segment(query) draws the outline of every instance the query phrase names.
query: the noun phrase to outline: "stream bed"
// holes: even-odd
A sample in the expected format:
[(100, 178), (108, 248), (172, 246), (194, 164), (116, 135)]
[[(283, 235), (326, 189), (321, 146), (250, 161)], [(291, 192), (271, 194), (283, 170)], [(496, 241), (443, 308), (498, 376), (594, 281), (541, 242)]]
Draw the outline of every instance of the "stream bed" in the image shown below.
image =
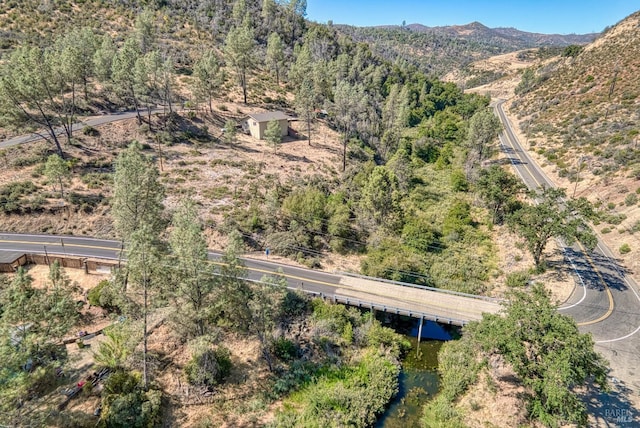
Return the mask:
[(375, 428), (400, 428), (419, 427), (424, 404), (434, 396), (439, 390), (439, 379), (437, 371), (438, 362), (437, 354), (444, 341), (452, 339), (448, 331), (434, 323), (426, 322), (422, 332), (423, 339), (418, 344), (417, 335), (417, 329), (408, 333), (408, 338), (412, 345), (411, 349), (405, 356), (402, 362), (402, 369), (399, 379), (399, 392), (390, 404), (386, 412), (380, 416)]

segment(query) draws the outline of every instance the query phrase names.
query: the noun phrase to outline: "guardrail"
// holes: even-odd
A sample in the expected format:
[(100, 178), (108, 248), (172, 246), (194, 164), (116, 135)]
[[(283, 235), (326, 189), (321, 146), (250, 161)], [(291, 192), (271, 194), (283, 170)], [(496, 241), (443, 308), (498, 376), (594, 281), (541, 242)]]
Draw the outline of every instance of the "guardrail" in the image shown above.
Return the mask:
[(353, 273), (336, 271), (335, 274), (338, 275), (346, 276), (380, 282), (408, 287), (441, 293), (453, 295), (498, 303), (502, 301), (502, 299), (476, 295), (460, 292), (438, 288), (403, 282), (367, 276)]
[[(385, 313), (390, 313), (398, 315), (403, 315), (418, 319), (422, 319), (450, 325), (463, 326), (469, 323), (469, 321), (454, 318), (439, 316), (419, 311), (414, 311), (402, 308), (362, 300), (349, 297), (303, 289), (303, 288), (292, 286), (287, 286), (287, 289), (294, 291), (300, 291), (310, 295), (318, 297), (326, 301), (328, 300), (336, 304), (340, 303), (350, 306), (356, 306), (359, 308), (364, 308), (381, 311)], [(249, 279), (244, 280), (254, 283), (268, 285), (273, 285), (264, 281)]]

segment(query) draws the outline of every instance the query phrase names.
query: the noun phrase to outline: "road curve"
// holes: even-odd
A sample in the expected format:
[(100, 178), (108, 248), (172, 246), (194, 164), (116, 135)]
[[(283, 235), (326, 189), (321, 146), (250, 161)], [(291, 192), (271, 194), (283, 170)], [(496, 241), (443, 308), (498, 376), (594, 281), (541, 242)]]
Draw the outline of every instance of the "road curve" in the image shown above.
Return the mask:
[[(247, 270), (248, 280), (259, 281), (265, 275), (280, 273), (287, 279), (289, 287), (326, 296), (348, 304), (368, 307), (372, 305), (377, 309), (384, 309), (390, 312), (405, 313), (418, 317), (423, 316), (427, 319), (437, 319), (442, 322), (460, 325), (472, 320), (479, 320), (484, 312), (496, 313), (500, 308), (499, 302), (492, 299), (424, 287), (405, 285), (399, 283), (356, 275), (336, 274), (297, 267), (265, 260), (242, 258)], [(58, 254), (70, 256), (116, 260), (121, 256), (121, 242), (84, 237), (25, 234), (0, 233), (0, 250), (12, 253)], [(213, 264), (221, 264), (221, 254), (211, 251), (208, 256)]]
[[(565, 257), (571, 266), (577, 278), (577, 285), (573, 293), (561, 309), (576, 320), (583, 331), (592, 333), (596, 343), (608, 344), (633, 339), (633, 342), (639, 342), (637, 334), (640, 330), (640, 296), (637, 285), (603, 242), (600, 239), (594, 251), (587, 251), (582, 246), (564, 248)], [(522, 147), (502, 109), (503, 99), (495, 103), (495, 111), (506, 129), (500, 136), (501, 149), (507, 156), (517, 174), (530, 189), (536, 189), (542, 186), (555, 186)]]

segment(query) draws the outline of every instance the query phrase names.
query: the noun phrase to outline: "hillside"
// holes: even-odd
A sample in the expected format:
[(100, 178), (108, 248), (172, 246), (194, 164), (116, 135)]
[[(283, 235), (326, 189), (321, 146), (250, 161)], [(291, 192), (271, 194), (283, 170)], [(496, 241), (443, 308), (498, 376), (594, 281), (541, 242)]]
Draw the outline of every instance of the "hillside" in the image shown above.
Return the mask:
[[(557, 267), (560, 257), (551, 244), (536, 254), (524, 243), (526, 218), (511, 215), (537, 209), (527, 201), (516, 179), (493, 156), (501, 125), (489, 108), (490, 99), (441, 80), (403, 61), (393, 62), (332, 26), (305, 21), (306, 1), (245, 0), (223, 1), (47, 0), (1, 3), (2, 55), (0, 62), (0, 134), (7, 137), (38, 132), (44, 140), (1, 149), (0, 218), (3, 230), (30, 233), (90, 235), (122, 240), (127, 259), (107, 276), (74, 285), (56, 263), (35, 282), (24, 269), (0, 278), (0, 354), (6, 362), (0, 370), (0, 423), (7, 425), (108, 426), (372, 426), (398, 388), (400, 361), (407, 350), (406, 341), (364, 311), (305, 297), (284, 287), (286, 280), (278, 274), (249, 282), (239, 256), (244, 254), (316, 268), (348, 270), (380, 278), (502, 298), (508, 289), (527, 290), (531, 281), (557, 282), (555, 299), (564, 300), (574, 284)], [(264, 123), (264, 138), (244, 131), (260, 121), (252, 114), (279, 111)], [(454, 64), (457, 49), (473, 57), (473, 41), (450, 39)], [(113, 324), (98, 340), (77, 334)], [(225, 253), (221, 262), (208, 260), (208, 247)], [(75, 392), (78, 398), (65, 409), (60, 395)], [(93, 368), (109, 368), (109, 380), (97, 379)], [(537, 418), (518, 400), (522, 420)], [(584, 409), (578, 408), (567, 420), (583, 417)], [(516, 232), (504, 225), (513, 218)], [(59, 345), (72, 336), (76, 344)]]
[(492, 56), (525, 49), (544, 47), (562, 47), (573, 44), (582, 45), (590, 42), (595, 38), (596, 34), (574, 35), (549, 35), (526, 32), (511, 28), (489, 28), (478, 22), (465, 25), (430, 27), (419, 24), (410, 24), (403, 27), (397, 26), (363, 27), (335, 26), (341, 31), (351, 36), (354, 40), (368, 43), (375, 52), (392, 61), (401, 60), (414, 65), (426, 73), (442, 76), (456, 70), (462, 71), (473, 61), (488, 58)]
[(611, 28), (596, 41), (588, 45), (574, 57), (560, 57), (543, 65), (531, 67), (515, 91), (521, 93), (512, 100), (511, 111), (516, 117), (532, 151), (536, 153), (540, 163), (544, 164), (554, 180), (577, 196), (586, 196), (601, 209), (604, 224), (597, 227), (616, 251), (624, 244), (630, 245), (632, 251), (622, 255), (633, 270), (637, 270), (639, 245), (634, 233), (640, 230), (640, 208), (638, 204), (640, 188), (640, 82), (637, 77), (640, 72), (640, 13), (635, 13)]

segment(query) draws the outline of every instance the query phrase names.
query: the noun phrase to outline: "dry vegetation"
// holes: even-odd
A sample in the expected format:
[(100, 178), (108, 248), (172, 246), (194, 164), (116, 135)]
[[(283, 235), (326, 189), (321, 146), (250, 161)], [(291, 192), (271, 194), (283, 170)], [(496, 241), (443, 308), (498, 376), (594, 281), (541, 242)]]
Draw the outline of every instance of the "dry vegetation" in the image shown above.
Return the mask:
[[(640, 81), (636, 78), (640, 72), (640, 38), (637, 30), (640, 25), (640, 14), (636, 13), (609, 30), (575, 57), (537, 59), (528, 52), (514, 52), (474, 63), (471, 68), (484, 72), (503, 72), (505, 76), (488, 84), (472, 88), (467, 91), (490, 95), (494, 98), (509, 99), (507, 112), (520, 141), (555, 184), (566, 189), (569, 196), (586, 197), (602, 212), (602, 220), (593, 224), (593, 229), (612, 251), (615, 256), (621, 258), (632, 273), (640, 270), (640, 205), (640, 126)], [(518, 96), (513, 93), (527, 67), (537, 71), (538, 84), (531, 92)], [(451, 74), (447, 78), (454, 81), (462, 77)]]
[[(181, 195), (190, 194), (200, 203), (201, 217), (209, 227), (211, 248), (222, 248), (221, 236), (216, 232), (216, 226), (222, 225), (226, 213), (239, 208), (236, 202), (253, 200), (256, 194), (263, 194), (277, 183), (302, 182), (314, 176), (321, 181), (331, 181), (340, 166), (338, 135), (321, 122), (315, 124), (310, 147), (305, 138), (286, 138), (276, 151), (264, 141), (259, 141), (239, 132), (236, 143), (226, 144), (220, 141), (220, 125), (197, 114), (193, 119), (182, 118), (174, 125), (180, 142), (155, 142), (153, 136), (137, 125), (134, 119), (98, 127), (99, 135), (91, 137), (77, 132), (77, 145), (65, 147), (65, 151), (74, 164), (72, 178), (64, 191), (74, 193), (76, 201), (63, 209), (57, 188), (48, 183), (42, 172), (44, 160), (54, 147), (41, 142), (6, 149), (3, 153), (1, 186), (14, 182), (32, 181), (37, 187), (37, 194), (41, 199), (38, 204), (30, 203), (30, 215), (18, 214), (0, 214), (4, 229), (11, 231), (32, 231), (40, 233), (83, 234), (105, 238), (114, 238), (107, 202), (111, 193), (111, 181), (112, 163), (119, 150), (134, 139), (146, 145), (148, 154), (154, 156), (161, 167), (161, 179), (167, 190), (166, 206), (171, 210)], [(246, 107), (232, 104), (225, 104), (225, 109), (235, 111), (235, 116), (240, 118), (240, 112), (250, 112)], [(205, 127), (209, 130), (206, 137), (197, 136)], [(154, 118), (153, 127), (160, 126), (161, 118)], [(37, 195), (26, 195), (25, 201)]]
[(640, 82), (637, 77), (640, 73), (640, 13), (636, 13), (609, 30), (575, 57), (569, 57), (562, 60), (554, 71), (538, 69), (538, 75), (543, 77), (537, 87), (529, 93), (512, 100), (510, 109), (522, 131), (520, 137), (534, 157), (556, 184), (568, 189), (568, 194), (588, 197), (603, 213), (603, 224), (595, 224), (594, 229), (611, 248), (615, 256), (623, 258), (630, 269), (636, 272), (640, 266), (640, 240), (636, 234), (640, 229), (640, 147)]

